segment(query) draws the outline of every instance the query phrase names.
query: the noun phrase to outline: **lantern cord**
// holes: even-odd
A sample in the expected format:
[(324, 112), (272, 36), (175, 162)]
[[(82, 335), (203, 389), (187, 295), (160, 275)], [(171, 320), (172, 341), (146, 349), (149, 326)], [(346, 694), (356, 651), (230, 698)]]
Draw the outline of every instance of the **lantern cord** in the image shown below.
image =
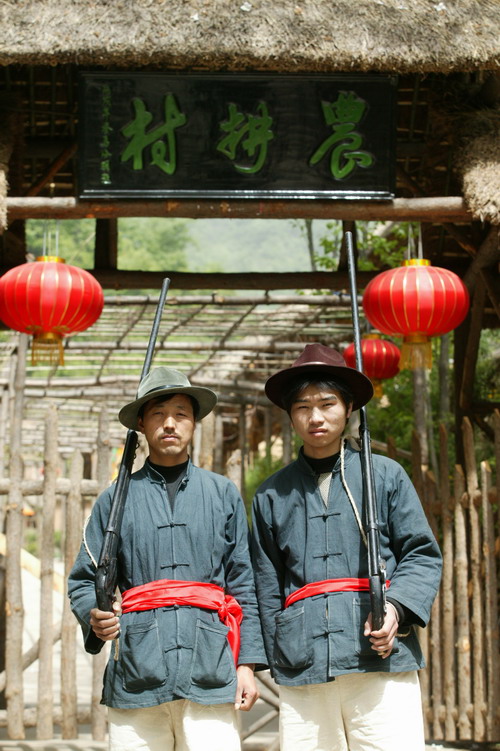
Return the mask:
[(414, 245), (413, 228), (411, 222), (408, 225), (408, 238), (406, 254), (406, 259), (409, 260), (414, 256)]
[(416, 256), (420, 259), (423, 259), (423, 250), (422, 231), (422, 227), (421, 223), (419, 223), (418, 236), (418, 256)]

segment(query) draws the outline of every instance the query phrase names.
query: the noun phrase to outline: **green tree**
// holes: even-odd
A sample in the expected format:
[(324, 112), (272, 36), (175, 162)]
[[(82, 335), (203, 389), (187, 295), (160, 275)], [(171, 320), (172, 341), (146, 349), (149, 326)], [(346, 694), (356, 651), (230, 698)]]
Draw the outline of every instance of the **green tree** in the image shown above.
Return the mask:
[(167, 271), (189, 271), (189, 265), (186, 252), (190, 239), (188, 220), (179, 219), (145, 218), (126, 218), (118, 221), (119, 240), (118, 263), (119, 269), (128, 270)]

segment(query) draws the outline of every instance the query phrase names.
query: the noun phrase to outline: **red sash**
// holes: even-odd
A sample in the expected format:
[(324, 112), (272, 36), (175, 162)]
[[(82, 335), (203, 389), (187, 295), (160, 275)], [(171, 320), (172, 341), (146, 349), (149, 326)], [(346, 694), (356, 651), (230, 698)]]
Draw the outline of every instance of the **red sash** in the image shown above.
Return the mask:
[[(285, 608), (298, 601), (315, 595), (347, 591), (369, 591), (369, 578), (342, 578), (340, 579), (326, 580), (310, 583), (291, 593), (285, 600)], [(386, 587), (390, 587), (390, 581), (386, 581)]]
[(241, 607), (235, 598), (225, 593), (221, 587), (210, 583), (170, 580), (166, 579), (155, 581), (129, 589), (122, 594), (122, 612), (143, 611), (172, 605), (190, 606), (217, 611), (220, 619), (229, 629), (227, 636), (236, 664), (238, 659), (240, 647), (240, 627), (243, 617), (243, 613)]

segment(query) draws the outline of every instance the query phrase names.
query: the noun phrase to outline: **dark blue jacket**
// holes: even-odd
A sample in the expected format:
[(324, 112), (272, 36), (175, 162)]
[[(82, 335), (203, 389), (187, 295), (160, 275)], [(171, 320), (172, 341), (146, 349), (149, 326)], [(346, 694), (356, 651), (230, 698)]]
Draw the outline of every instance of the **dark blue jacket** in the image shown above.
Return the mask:
[[(189, 462), (186, 474), (177, 492), (173, 514), (167, 496), (163, 478), (146, 462), (143, 468), (132, 475), (123, 517), (118, 558), (118, 586), (121, 591), (159, 579), (170, 579), (208, 582), (222, 587), (239, 602), (243, 610), (239, 664), (265, 663), (265, 658), (248, 547), (248, 527), (244, 505), (234, 484), (225, 477), (200, 469)], [(133, 708), (150, 706), (180, 698), (186, 698), (202, 704), (215, 704), (234, 701), (236, 689), (236, 668), (226, 635), (228, 630), (215, 612), (193, 607), (172, 606), (148, 611), (126, 613), (121, 618), (121, 632), (118, 647), (114, 643), (104, 679), (103, 703), (112, 707)], [(95, 566), (89, 554), (98, 560), (114, 488), (110, 487), (98, 498), (85, 531), (83, 543), (69, 579), (69, 593), (72, 608), (81, 625), (87, 652), (97, 653), (103, 645), (90, 628), (90, 611), (96, 604), (94, 585)]]
[[(368, 593), (342, 592), (308, 598), (283, 609), (285, 597), (306, 584), (327, 579), (368, 577), (367, 550), (341, 478), (340, 458), (333, 471), (327, 508), (322, 500), (315, 475), (301, 453), (297, 460), (275, 474), (262, 484), (256, 494), (253, 507), (253, 548), (255, 577), (268, 663), (277, 682), (286, 685), (298, 685), (327, 682), (337, 675), (354, 672), (414, 670), (424, 665), (416, 633), (410, 627), (408, 636), (396, 639), (393, 654), (383, 661), (372, 649), (370, 642), (363, 634), (363, 627), (370, 609)], [(422, 626), (426, 625), (440, 581), (441, 555), (413, 485), (400, 465), (388, 458), (374, 455), (373, 463), (380, 532), (381, 554), (386, 562), (390, 596), (412, 612), (414, 622)], [(362, 482), (359, 452), (347, 446), (345, 453), (345, 478), (361, 515)]]

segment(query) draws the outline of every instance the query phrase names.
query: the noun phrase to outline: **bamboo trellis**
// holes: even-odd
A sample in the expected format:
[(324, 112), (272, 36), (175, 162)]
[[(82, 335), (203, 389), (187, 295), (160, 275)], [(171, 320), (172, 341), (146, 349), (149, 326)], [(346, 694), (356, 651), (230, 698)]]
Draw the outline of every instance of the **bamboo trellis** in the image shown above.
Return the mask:
[[(498, 630), (498, 595), (499, 539), (497, 503), (498, 487), (493, 489), (491, 469), (486, 462), (476, 465), (472, 425), (465, 419), (462, 428), (466, 460), (464, 467), (455, 467), (453, 489), (450, 485), (450, 470), (446, 462), (448, 437), (443, 426), (440, 430), (441, 450), (441, 474), (438, 478), (421, 466), (419, 442), (414, 438), (412, 476), (431, 524), (441, 544), (444, 563), (442, 587), (433, 609), (430, 627), (420, 632), (428, 667), (420, 673), (427, 740), (451, 742), (466, 741), (500, 741), (500, 664)], [(23, 482), (16, 441), (13, 445), (10, 476), (0, 482), (0, 491), (7, 500), (7, 540), (3, 539), (7, 561), (7, 634), (22, 633), (23, 619), (21, 572), (22, 505), (25, 494), (43, 495), (42, 526), (40, 624), (39, 641), (23, 655), (18, 641), (10, 649), (5, 671), (0, 674), (0, 690), (7, 688), (7, 710), (0, 710), (0, 724), (12, 739), (24, 737), (27, 729), (35, 726), (38, 739), (49, 738), (59, 726), (63, 738), (76, 738), (89, 724), (94, 741), (103, 742), (106, 730), (104, 709), (99, 703), (104, 657), (94, 658), (92, 686), (87, 706), (77, 705), (78, 670), (76, 666), (78, 633), (74, 619), (65, 603), (61, 625), (51, 619), (54, 588), (63, 589), (53, 567), (53, 533), (56, 508), (63, 508), (64, 564), (66, 576), (79, 546), (84, 515), (101, 489), (109, 482), (109, 418), (104, 410), (100, 417), (96, 448), (98, 458), (95, 479), (84, 479), (81, 453), (76, 450), (69, 464), (68, 477), (55, 477), (62, 462), (57, 453), (57, 412), (53, 407), (46, 416), (44, 481)], [(242, 729), (243, 743), (248, 745), (260, 733), (271, 748), (278, 748), (275, 729), (278, 710), (277, 688), (268, 673), (259, 674), (259, 687), (265, 710)], [(215, 413), (212, 420), (203, 421), (199, 444), (193, 451), (199, 464), (222, 471), (220, 449), (220, 414)], [(237, 485), (243, 486), (245, 469), (250, 460), (243, 412), (236, 416), (240, 448), (231, 474)], [(23, 671), (38, 660), (37, 700), (29, 707), (23, 698)], [(283, 431), (282, 451), (286, 461), (290, 459), (290, 436), (285, 423), (272, 424), (271, 412), (264, 420), (267, 441), (272, 430)], [(60, 640), (62, 644), (60, 667), (60, 701), (54, 701), (54, 647)], [(394, 456), (400, 453), (392, 440), (375, 448)], [(497, 454), (500, 446), (500, 413), (494, 419)]]

